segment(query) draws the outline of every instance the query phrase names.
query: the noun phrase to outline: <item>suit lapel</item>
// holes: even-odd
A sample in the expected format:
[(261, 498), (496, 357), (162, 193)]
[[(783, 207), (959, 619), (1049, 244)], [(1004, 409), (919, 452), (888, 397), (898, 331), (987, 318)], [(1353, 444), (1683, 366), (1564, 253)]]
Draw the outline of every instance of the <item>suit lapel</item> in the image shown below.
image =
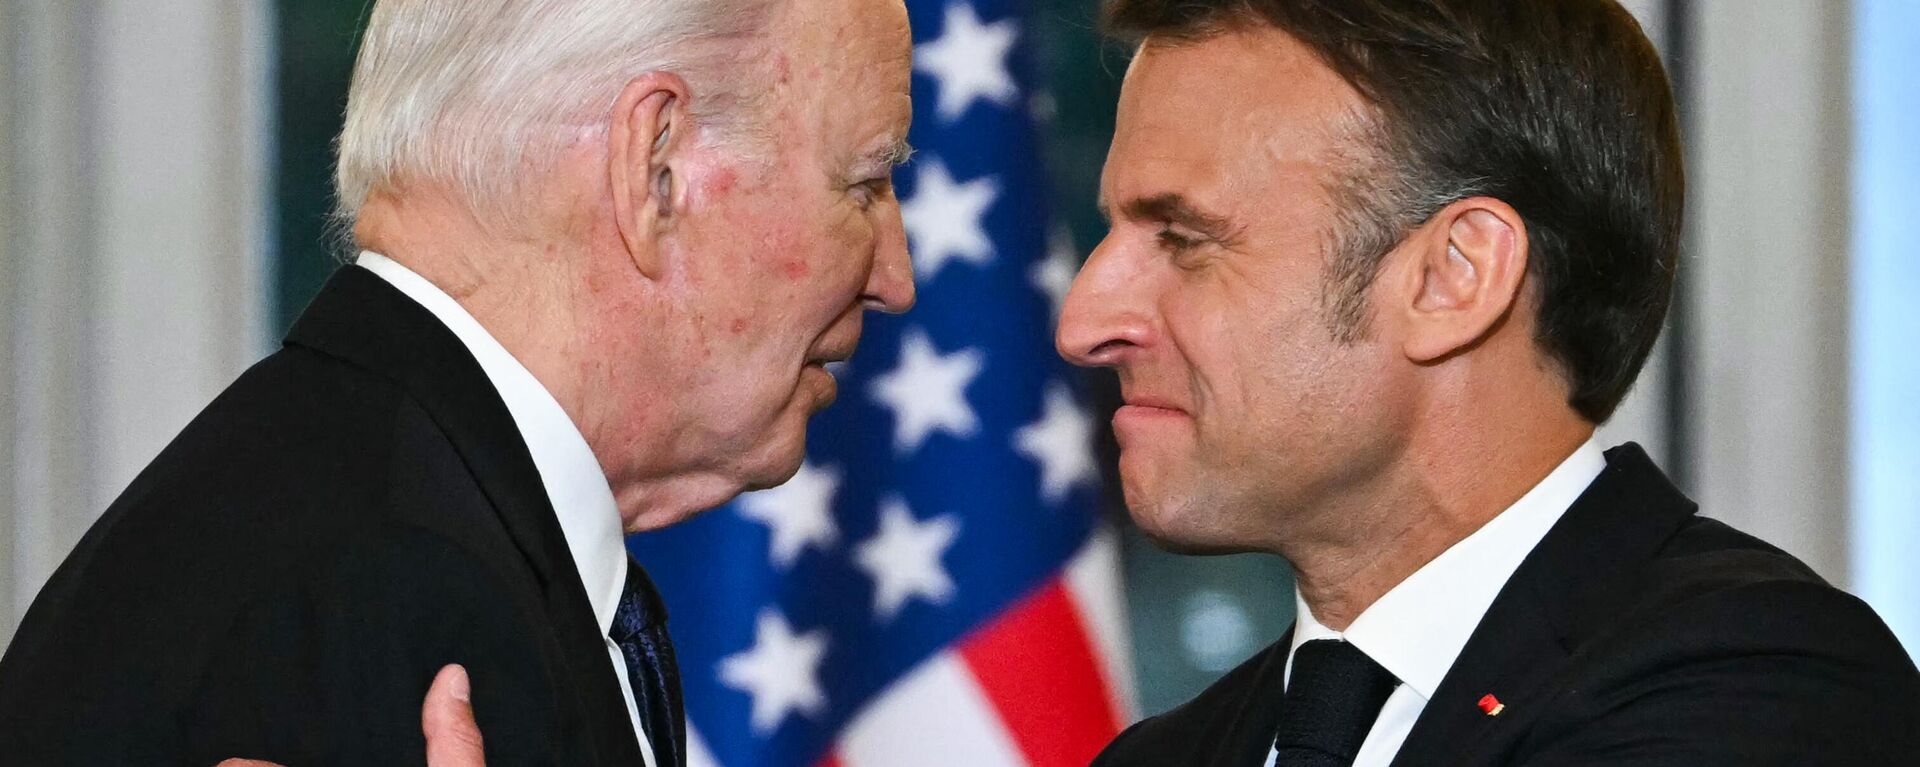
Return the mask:
[(1220, 731), (1216, 746), (1206, 763), (1218, 767), (1256, 767), (1263, 764), (1271, 747), (1277, 726), (1284, 685), (1284, 674), (1294, 632), (1290, 628), (1283, 637), (1267, 649), (1247, 693), (1234, 710), (1224, 712), (1224, 728)]
[(337, 271), (290, 332), (286, 342), (335, 356), (392, 379), (426, 410), (461, 455), (542, 589), (546, 616), (559, 644), (557, 691), (563, 699), (572, 699), (576, 716), (564, 719), (585, 723), (592, 730), (575, 734), (579, 742), (592, 742), (604, 764), (640, 764), (641, 758), (616, 675), (612, 674), (604, 640), (541, 479), (510, 412), (476, 360), (454, 334), (430, 312), (371, 272), (350, 265)]
[[(1431, 767), (1450, 764), (1485, 763), (1487, 754), (1524, 732), (1533, 715), (1559, 690), (1549, 682), (1567, 667), (1582, 638), (1607, 625), (1634, 574), (1697, 508), (1672, 485), (1638, 445), (1630, 443), (1607, 452), (1608, 466), (1526, 558), (1497, 597), (1423, 711), (1392, 764), (1396, 767)], [(1477, 703), (1490, 693), (1508, 707), (1498, 716), (1488, 716)]]
[[(1433, 767), (1449, 764), (1475, 750), (1473, 746), (1502, 731), (1512, 731), (1524, 724), (1547, 689), (1543, 683), (1566, 665), (1567, 653), (1549, 622), (1540, 618), (1547, 606), (1538, 601), (1530, 589), (1511, 594), (1501, 593), (1424, 709), (1392, 763), (1392, 767)], [(1478, 704), (1489, 693), (1507, 707), (1499, 716), (1489, 716)]]

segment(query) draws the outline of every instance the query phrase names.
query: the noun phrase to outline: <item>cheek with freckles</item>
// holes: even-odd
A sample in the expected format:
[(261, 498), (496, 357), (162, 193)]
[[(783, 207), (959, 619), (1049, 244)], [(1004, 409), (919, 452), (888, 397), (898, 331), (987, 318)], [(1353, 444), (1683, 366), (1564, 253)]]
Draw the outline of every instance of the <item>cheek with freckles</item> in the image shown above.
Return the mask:
[(712, 173), (708, 174), (702, 183), (700, 191), (703, 197), (710, 199), (720, 199), (728, 195), (738, 183), (739, 173), (737, 169), (732, 167), (723, 166), (714, 169)]
[(706, 236), (692, 246), (698, 262), (700, 300), (722, 342), (758, 356), (771, 355), (762, 365), (796, 356), (795, 345), (808, 346), (855, 303), (870, 268), (873, 225), (846, 194), (809, 180), (819, 173), (789, 161), (765, 167), (718, 163), (697, 169), (692, 195), (707, 217), (697, 226)]
[(732, 169), (721, 169), (709, 174), (701, 184), (701, 193), (713, 214), (710, 226), (711, 236), (700, 247), (699, 257), (711, 265), (706, 271), (706, 288), (728, 294), (728, 322), (747, 317), (754, 312), (778, 305), (783, 285), (803, 276), (811, 269), (802, 257), (804, 225), (771, 189), (755, 188), (743, 182)]
[(852, 216), (828, 207), (812, 215), (794, 217), (782, 230), (789, 239), (787, 246), (772, 254), (775, 258), (770, 270), (778, 284), (775, 290), (786, 298), (781, 309), (792, 313), (792, 319), (809, 331), (820, 332), (855, 302), (866, 279), (868, 260), (863, 249), (863, 236), (870, 237), (870, 229), (856, 210)]
[(843, 275), (843, 279), (853, 280), (855, 284), (851, 289), (857, 291), (865, 282), (872, 267), (876, 232), (867, 212), (860, 211), (849, 204), (847, 213), (830, 229), (825, 239), (832, 244), (828, 256), (831, 266)]

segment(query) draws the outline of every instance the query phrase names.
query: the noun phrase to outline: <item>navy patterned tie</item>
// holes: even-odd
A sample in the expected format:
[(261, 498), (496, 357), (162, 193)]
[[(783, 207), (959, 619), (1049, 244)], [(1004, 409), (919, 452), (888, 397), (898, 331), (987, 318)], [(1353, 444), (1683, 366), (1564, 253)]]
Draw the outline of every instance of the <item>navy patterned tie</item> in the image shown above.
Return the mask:
[(1275, 767), (1347, 767), (1351, 765), (1384, 704), (1398, 683), (1394, 677), (1353, 645), (1343, 641), (1327, 639), (1307, 641), (1295, 652), (1290, 680), (1283, 697), (1274, 746), (1277, 756)]
[(667, 627), (667, 616), (663, 602), (651, 581), (638, 563), (629, 558), (626, 583), (608, 635), (622, 651), (642, 725), (651, 744), (657, 767), (684, 767), (685, 728), (678, 671)]

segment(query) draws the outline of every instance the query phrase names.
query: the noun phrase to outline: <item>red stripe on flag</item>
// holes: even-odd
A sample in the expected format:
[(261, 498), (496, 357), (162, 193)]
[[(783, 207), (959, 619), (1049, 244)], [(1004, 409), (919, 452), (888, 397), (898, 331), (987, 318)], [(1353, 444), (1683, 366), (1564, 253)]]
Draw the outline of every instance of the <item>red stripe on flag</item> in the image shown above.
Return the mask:
[(837, 752), (830, 752), (817, 763), (815, 767), (841, 767), (841, 763), (838, 756)]
[(1119, 731), (1120, 717), (1114, 706), (1097, 655), (1097, 651), (1070, 594), (1058, 579), (964, 641), (958, 650), (1032, 767), (1085, 767)]

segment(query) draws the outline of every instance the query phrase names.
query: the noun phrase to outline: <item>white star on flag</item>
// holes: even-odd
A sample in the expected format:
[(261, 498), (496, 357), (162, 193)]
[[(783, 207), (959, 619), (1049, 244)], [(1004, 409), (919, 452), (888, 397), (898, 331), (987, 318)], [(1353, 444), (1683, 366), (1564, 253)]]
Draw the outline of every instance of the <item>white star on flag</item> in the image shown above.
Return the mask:
[(959, 523), (953, 515), (945, 515), (922, 522), (917, 522), (903, 500), (893, 496), (882, 503), (878, 530), (875, 536), (857, 547), (856, 561), (875, 581), (875, 612), (882, 621), (894, 619), (910, 598), (920, 597), (934, 604), (946, 603), (956, 588), (940, 560), (959, 532)]
[(937, 110), (942, 119), (950, 122), (961, 117), (977, 98), (1004, 105), (1011, 104), (1018, 94), (1018, 87), (1008, 68), (1008, 57), (1018, 33), (1015, 21), (1010, 18), (984, 25), (971, 6), (963, 1), (947, 5), (941, 35), (938, 39), (915, 46), (913, 66), (934, 78), (938, 84)]
[(901, 204), (902, 219), (911, 239), (911, 254), (920, 284), (928, 284), (948, 262), (956, 259), (979, 266), (990, 264), (994, 253), (993, 243), (985, 228), (983, 219), (999, 194), (998, 183), (992, 177), (982, 177), (958, 184), (938, 159), (929, 158), (917, 164), (914, 195)]
[(833, 520), (831, 503), (840, 481), (840, 471), (831, 467), (823, 469), (806, 462), (791, 480), (775, 488), (743, 495), (739, 507), (740, 515), (768, 526), (771, 538), (769, 549), (771, 561), (781, 569), (789, 569), (807, 546), (814, 545), (824, 551), (837, 540), (837, 529)]
[(1037, 462), (1040, 469), (1043, 499), (1056, 503), (1063, 500), (1075, 485), (1096, 480), (1099, 473), (1092, 454), (1091, 441), (1094, 429), (1091, 417), (1080, 407), (1066, 387), (1056, 383), (1047, 390), (1040, 420), (1019, 430), (1015, 437), (1017, 450)]
[(895, 424), (895, 447), (900, 454), (917, 450), (934, 430), (941, 430), (961, 438), (972, 436), (979, 428), (978, 418), (965, 397), (965, 390), (983, 368), (982, 353), (975, 349), (965, 349), (949, 355), (940, 355), (923, 329), (914, 328), (904, 335), (897, 368), (872, 380), (870, 392), (875, 399), (893, 411)]
[(1036, 262), (1028, 274), (1034, 285), (1051, 299), (1054, 319), (1059, 319), (1065, 300), (1081, 264), (1069, 231), (1063, 226), (1055, 226), (1050, 234), (1046, 259)]
[(760, 611), (757, 620), (755, 645), (752, 649), (723, 659), (719, 668), (720, 680), (727, 685), (745, 692), (752, 698), (751, 725), (756, 734), (764, 736), (778, 728), (790, 714), (797, 710), (813, 718), (825, 712), (827, 703), (817, 673), (828, 647), (824, 630), (818, 629), (796, 636), (783, 616), (771, 608)]

